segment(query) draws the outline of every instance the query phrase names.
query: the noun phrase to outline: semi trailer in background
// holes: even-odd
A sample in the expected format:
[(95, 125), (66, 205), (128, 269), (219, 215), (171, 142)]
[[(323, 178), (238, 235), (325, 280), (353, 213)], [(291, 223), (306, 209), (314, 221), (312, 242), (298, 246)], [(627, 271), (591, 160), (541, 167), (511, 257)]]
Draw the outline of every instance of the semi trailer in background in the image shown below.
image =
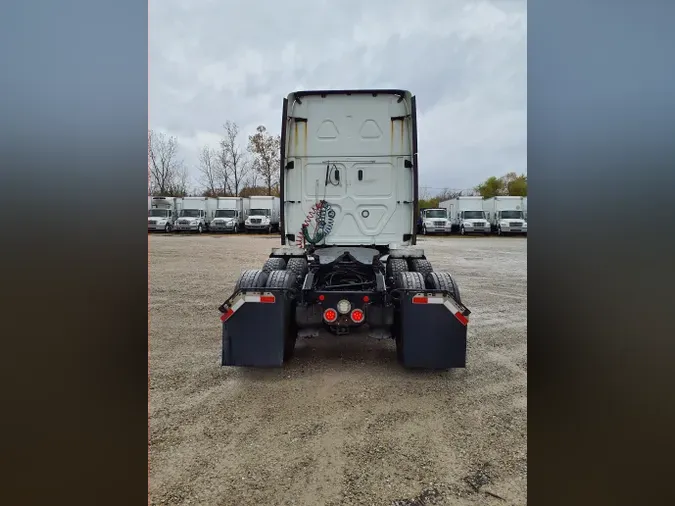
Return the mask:
[(270, 233), (274, 231), (279, 231), (280, 215), (280, 201), (279, 197), (271, 196), (251, 196), (249, 204), (250, 208), (249, 213), (245, 221), (245, 228), (247, 232), (260, 231)]
[(492, 231), (501, 236), (514, 234), (527, 235), (527, 222), (525, 218), (523, 207), (524, 205), (523, 201), (524, 197), (514, 196), (499, 196), (483, 200), (483, 207), (491, 226)]
[(478, 233), (486, 235), (490, 233), (491, 228), (483, 208), (483, 197), (479, 196), (460, 196), (453, 199), (439, 203), (439, 206), (448, 210), (450, 220), (453, 231), (462, 235)]
[(191, 232), (201, 233), (209, 230), (209, 226), (214, 217), (218, 199), (210, 197), (183, 197), (178, 199), (179, 210), (177, 219), (174, 225), (175, 232), (182, 232), (186, 231)]
[(210, 231), (215, 232), (229, 232), (236, 233), (244, 231), (244, 224), (249, 212), (249, 199), (245, 197), (217, 197), (217, 205), (213, 219), (210, 224)]
[(177, 199), (174, 197), (154, 196), (156, 197), (149, 197), (148, 224), (148, 231), (162, 231), (168, 233), (172, 231), (177, 217), (178, 208)]
[[(312, 336), (324, 329), (338, 336), (363, 329), (373, 336), (394, 338), (398, 359), (406, 368), (465, 368), (468, 317), (471, 312), (463, 305), (456, 281), (448, 272), (436, 271), (416, 243), (419, 169), (418, 158), (416, 99), (407, 90), (328, 90), (291, 92), (283, 101), (281, 135), (280, 178), (280, 247), (274, 248), (262, 268), (242, 271), (232, 293), (219, 308), (222, 324), (222, 366), (277, 367), (292, 357), (297, 336)], [(255, 209), (265, 209), (252, 196), (250, 218), (257, 215)]]

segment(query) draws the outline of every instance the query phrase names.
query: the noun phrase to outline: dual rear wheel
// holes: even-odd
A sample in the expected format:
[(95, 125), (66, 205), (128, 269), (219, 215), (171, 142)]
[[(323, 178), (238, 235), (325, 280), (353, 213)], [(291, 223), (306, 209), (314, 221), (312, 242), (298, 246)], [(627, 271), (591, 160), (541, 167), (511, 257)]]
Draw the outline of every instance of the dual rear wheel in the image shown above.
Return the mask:
[(450, 274), (446, 272), (434, 272), (431, 264), (427, 259), (413, 258), (407, 260), (402, 258), (390, 258), (386, 265), (387, 276), (396, 288), (422, 290), (428, 289), (433, 290), (444, 290), (449, 292), (457, 301), (461, 303), (461, 298), (458, 286)]

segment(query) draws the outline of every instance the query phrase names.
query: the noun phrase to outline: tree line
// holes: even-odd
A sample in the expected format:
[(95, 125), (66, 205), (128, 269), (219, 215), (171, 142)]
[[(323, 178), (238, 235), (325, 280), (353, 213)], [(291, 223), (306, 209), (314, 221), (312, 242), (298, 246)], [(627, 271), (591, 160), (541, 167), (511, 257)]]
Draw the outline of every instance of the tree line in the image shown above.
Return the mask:
[(150, 195), (158, 195), (182, 197), (190, 194), (210, 197), (225, 196), (279, 195), (280, 136), (270, 133), (263, 124), (258, 126), (255, 133), (249, 136), (246, 147), (242, 147), (240, 140), (240, 128), (235, 122), (226, 121), (223, 127), (223, 131), (217, 145), (205, 145), (200, 148), (196, 170), (201, 188), (197, 190), (189, 191), (189, 168), (180, 157), (178, 138), (150, 129), (148, 133), (149, 181)]
[(420, 191), (419, 208), (437, 208), (440, 202), (453, 199), (462, 196), (481, 196), (484, 198), (509, 195), (514, 196), (527, 196), (527, 176), (524, 174), (519, 175), (514, 172), (510, 172), (500, 177), (492, 176), (488, 178), (482, 183), (471, 189), (465, 190), (456, 190), (444, 189), (437, 194), (432, 196), (428, 192)]

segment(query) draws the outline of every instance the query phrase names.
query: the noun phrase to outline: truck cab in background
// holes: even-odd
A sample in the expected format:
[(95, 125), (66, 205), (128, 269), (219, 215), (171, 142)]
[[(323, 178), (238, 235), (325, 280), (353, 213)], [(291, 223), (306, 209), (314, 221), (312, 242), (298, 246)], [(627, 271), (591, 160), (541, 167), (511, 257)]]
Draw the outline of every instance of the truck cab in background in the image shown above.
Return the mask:
[(279, 197), (271, 196), (250, 196), (249, 203), (250, 208), (245, 223), (246, 232), (252, 232), (257, 231), (269, 233), (279, 230), (280, 216), (280, 201)]
[(453, 232), (461, 235), (474, 234), (490, 234), (490, 227), (483, 208), (483, 198), (480, 196), (460, 196), (440, 203), (439, 206), (448, 209), (449, 216)]
[(247, 218), (249, 209), (249, 199), (244, 197), (218, 197), (217, 202), (217, 208), (215, 211), (214, 217), (210, 224), (210, 230), (213, 232), (225, 232), (238, 233), (244, 230), (245, 219)]
[(486, 213), (492, 229), (495, 232), (500, 236), (516, 234), (521, 235), (527, 235), (527, 223), (524, 213), (524, 208), (523, 197), (515, 196), (499, 196), (483, 200), (483, 208)]
[(169, 234), (173, 229), (177, 215), (177, 199), (173, 197), (156, 196), (149, 198), (148, 223), (148, 231), (161, 231)]
[(217, 203), (217, 199), (208, 197), (184, 197), (179, 200), (180, 209), (178, 213), (178, 218), (175, 223), (174, 228), (175, 232), (181, 232), (185, 231), (201, 233), (209, 230), (209, 226), (214, 216)]
[(451, 225), (448, 219), (448, 213), (446, 209), (440, 208), (428, 208), (421, 211), (421, 232), (423, 235), (434, 234), (451, 234)]

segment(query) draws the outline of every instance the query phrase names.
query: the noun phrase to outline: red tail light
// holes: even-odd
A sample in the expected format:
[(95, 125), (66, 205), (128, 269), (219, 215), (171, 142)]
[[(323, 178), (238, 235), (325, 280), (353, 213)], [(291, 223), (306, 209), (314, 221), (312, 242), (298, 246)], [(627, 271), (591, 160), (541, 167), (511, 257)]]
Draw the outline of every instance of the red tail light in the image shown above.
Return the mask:
[(363, 311), (359, 309), (354, 309), (351, 313), (351, 318), (354, 323), (359, 323), (363, 322), (365, 316)]
[(412, 298), (412, 303), (417, 304), (427, 304), (428, 302), (428, 297), (421, 296), (417, 296)]
[(337, 320), (338, 316), (337, 311), (333, 309), (330, 308), (325, 310), (323, 315), (324, 319), (326, 322), (331, 323)]

